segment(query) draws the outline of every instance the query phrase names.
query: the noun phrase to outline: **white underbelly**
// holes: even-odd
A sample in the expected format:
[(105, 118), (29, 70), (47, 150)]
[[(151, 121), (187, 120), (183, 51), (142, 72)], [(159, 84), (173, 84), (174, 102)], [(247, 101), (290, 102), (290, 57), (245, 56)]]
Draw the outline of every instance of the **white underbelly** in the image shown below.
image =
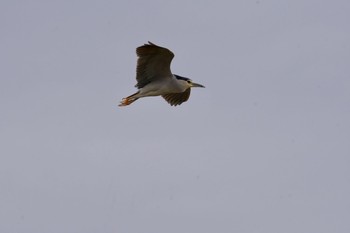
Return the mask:
[(164, 82), (159, 82), (151, 83), (147, 85), (139, 90), (140, 91), (139, 95), (140, 97), (149, 96), (157, 96), (172, 93), (179, 93), (183, 92), (182, 88), (175, 84), (170, 81), (171, 82), (166, 82), (162, 81)]

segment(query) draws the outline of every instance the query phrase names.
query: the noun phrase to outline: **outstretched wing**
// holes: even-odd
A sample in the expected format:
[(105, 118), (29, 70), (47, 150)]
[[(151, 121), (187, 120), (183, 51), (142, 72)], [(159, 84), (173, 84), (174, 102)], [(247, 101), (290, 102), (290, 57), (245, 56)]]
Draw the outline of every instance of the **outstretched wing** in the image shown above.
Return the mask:
[(162, 96), (170, 105), (174, 106), (179, 105), (188, 100), (190, 96), (191, 88), (189, 88), (184, 91), (185, 92), (179, 93), (174, 93), (163, 95)]
[(169, 49), (158, 46), (150, 42), (137, 48), (136, 51), (138, 57), (136, 74), (137, 84), (135, 85), (137, 88), (141, 88), (149, 83), (158, 79), (168, 78), (172, 76), (170, 65), (174, 55)]

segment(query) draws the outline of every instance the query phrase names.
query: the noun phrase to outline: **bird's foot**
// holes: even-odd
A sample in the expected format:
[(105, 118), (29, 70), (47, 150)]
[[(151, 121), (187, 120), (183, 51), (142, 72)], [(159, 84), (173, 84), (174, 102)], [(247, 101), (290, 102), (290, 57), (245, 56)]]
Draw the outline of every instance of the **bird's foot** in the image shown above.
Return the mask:
[(129, 105), (138, 99), (140, 97), (136, 97), (137, 94), (139, 94), (139, 92), (138, 92), (134, 93), (134, 94), (127, 97), (123, 98), (119, 105), (120, 107)]
[(117, 105), (121, 107), (130, 105), (132, 103), (137, 100), (137, 98), (133, 98), (125, 97), (127, 98), (123, 98), (119, 105)]
[(117, 106), (121, 106), (120, 107), (129, 105), (131, 102), (127, 99), (129, 98), (123, 98), (119, 105)]

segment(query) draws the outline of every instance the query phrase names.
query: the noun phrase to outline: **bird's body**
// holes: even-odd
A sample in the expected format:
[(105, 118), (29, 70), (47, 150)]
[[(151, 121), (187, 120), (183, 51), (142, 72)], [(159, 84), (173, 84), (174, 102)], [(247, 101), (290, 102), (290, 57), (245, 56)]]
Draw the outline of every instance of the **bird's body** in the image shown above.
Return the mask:
[(126, 106), (137, 100), (139, 98), (150, 96), (161, 96), (170, 104), (175, 106), (187, 101), (190, 95), (190, 87), (205, 87), (199, 84), (193, 83), (190, 79), (172, 74), (170, 68), (170, 64), (174, 56), (174, 54), (169, 50), (149, 42), (150, 43), (139, 47), (135, 50), (138, 56), (137, 67), (137, 84), (135, 85), (139, 90), (134, 94), (127, 97), (122, 100), (119, 106)]
[(143, 87), (139, 89), (140, 95), (145, 95), (140, 97), (150, 96), (155, 96), (167, 94), (172, 93), (180, 93), (185, 91), (188, 87), (178, 82), (176, 76), (173, 75), (169, 77), (165, 77), (165, 78), (160, 80), (156, 80)]

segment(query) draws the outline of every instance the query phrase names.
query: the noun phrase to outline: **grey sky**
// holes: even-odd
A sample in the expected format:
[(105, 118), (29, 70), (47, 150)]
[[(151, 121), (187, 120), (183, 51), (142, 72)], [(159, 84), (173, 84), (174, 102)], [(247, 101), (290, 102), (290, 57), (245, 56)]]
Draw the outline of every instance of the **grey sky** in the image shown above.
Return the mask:
[[(350, 13), (350, 1), (282, 0), (196, 1), (10, 1), (0, 1), (0, 107), (0, 232), (7, 233), (88, 233), (103, 232), (110, 233), (241, 232), (325, 233), (334, 232), (350, 232), (350, 90)], [(205, 85), (206, 89), (193, 89), (189, 101), (178, 107), (171, 107), (161, 97), (140, 99), (129, 107), (117, 108), (120, 99), (134, 92), (136, 59), (135, 48), (148, 40), (172, 50), (175, 54), (171, 71)]]

